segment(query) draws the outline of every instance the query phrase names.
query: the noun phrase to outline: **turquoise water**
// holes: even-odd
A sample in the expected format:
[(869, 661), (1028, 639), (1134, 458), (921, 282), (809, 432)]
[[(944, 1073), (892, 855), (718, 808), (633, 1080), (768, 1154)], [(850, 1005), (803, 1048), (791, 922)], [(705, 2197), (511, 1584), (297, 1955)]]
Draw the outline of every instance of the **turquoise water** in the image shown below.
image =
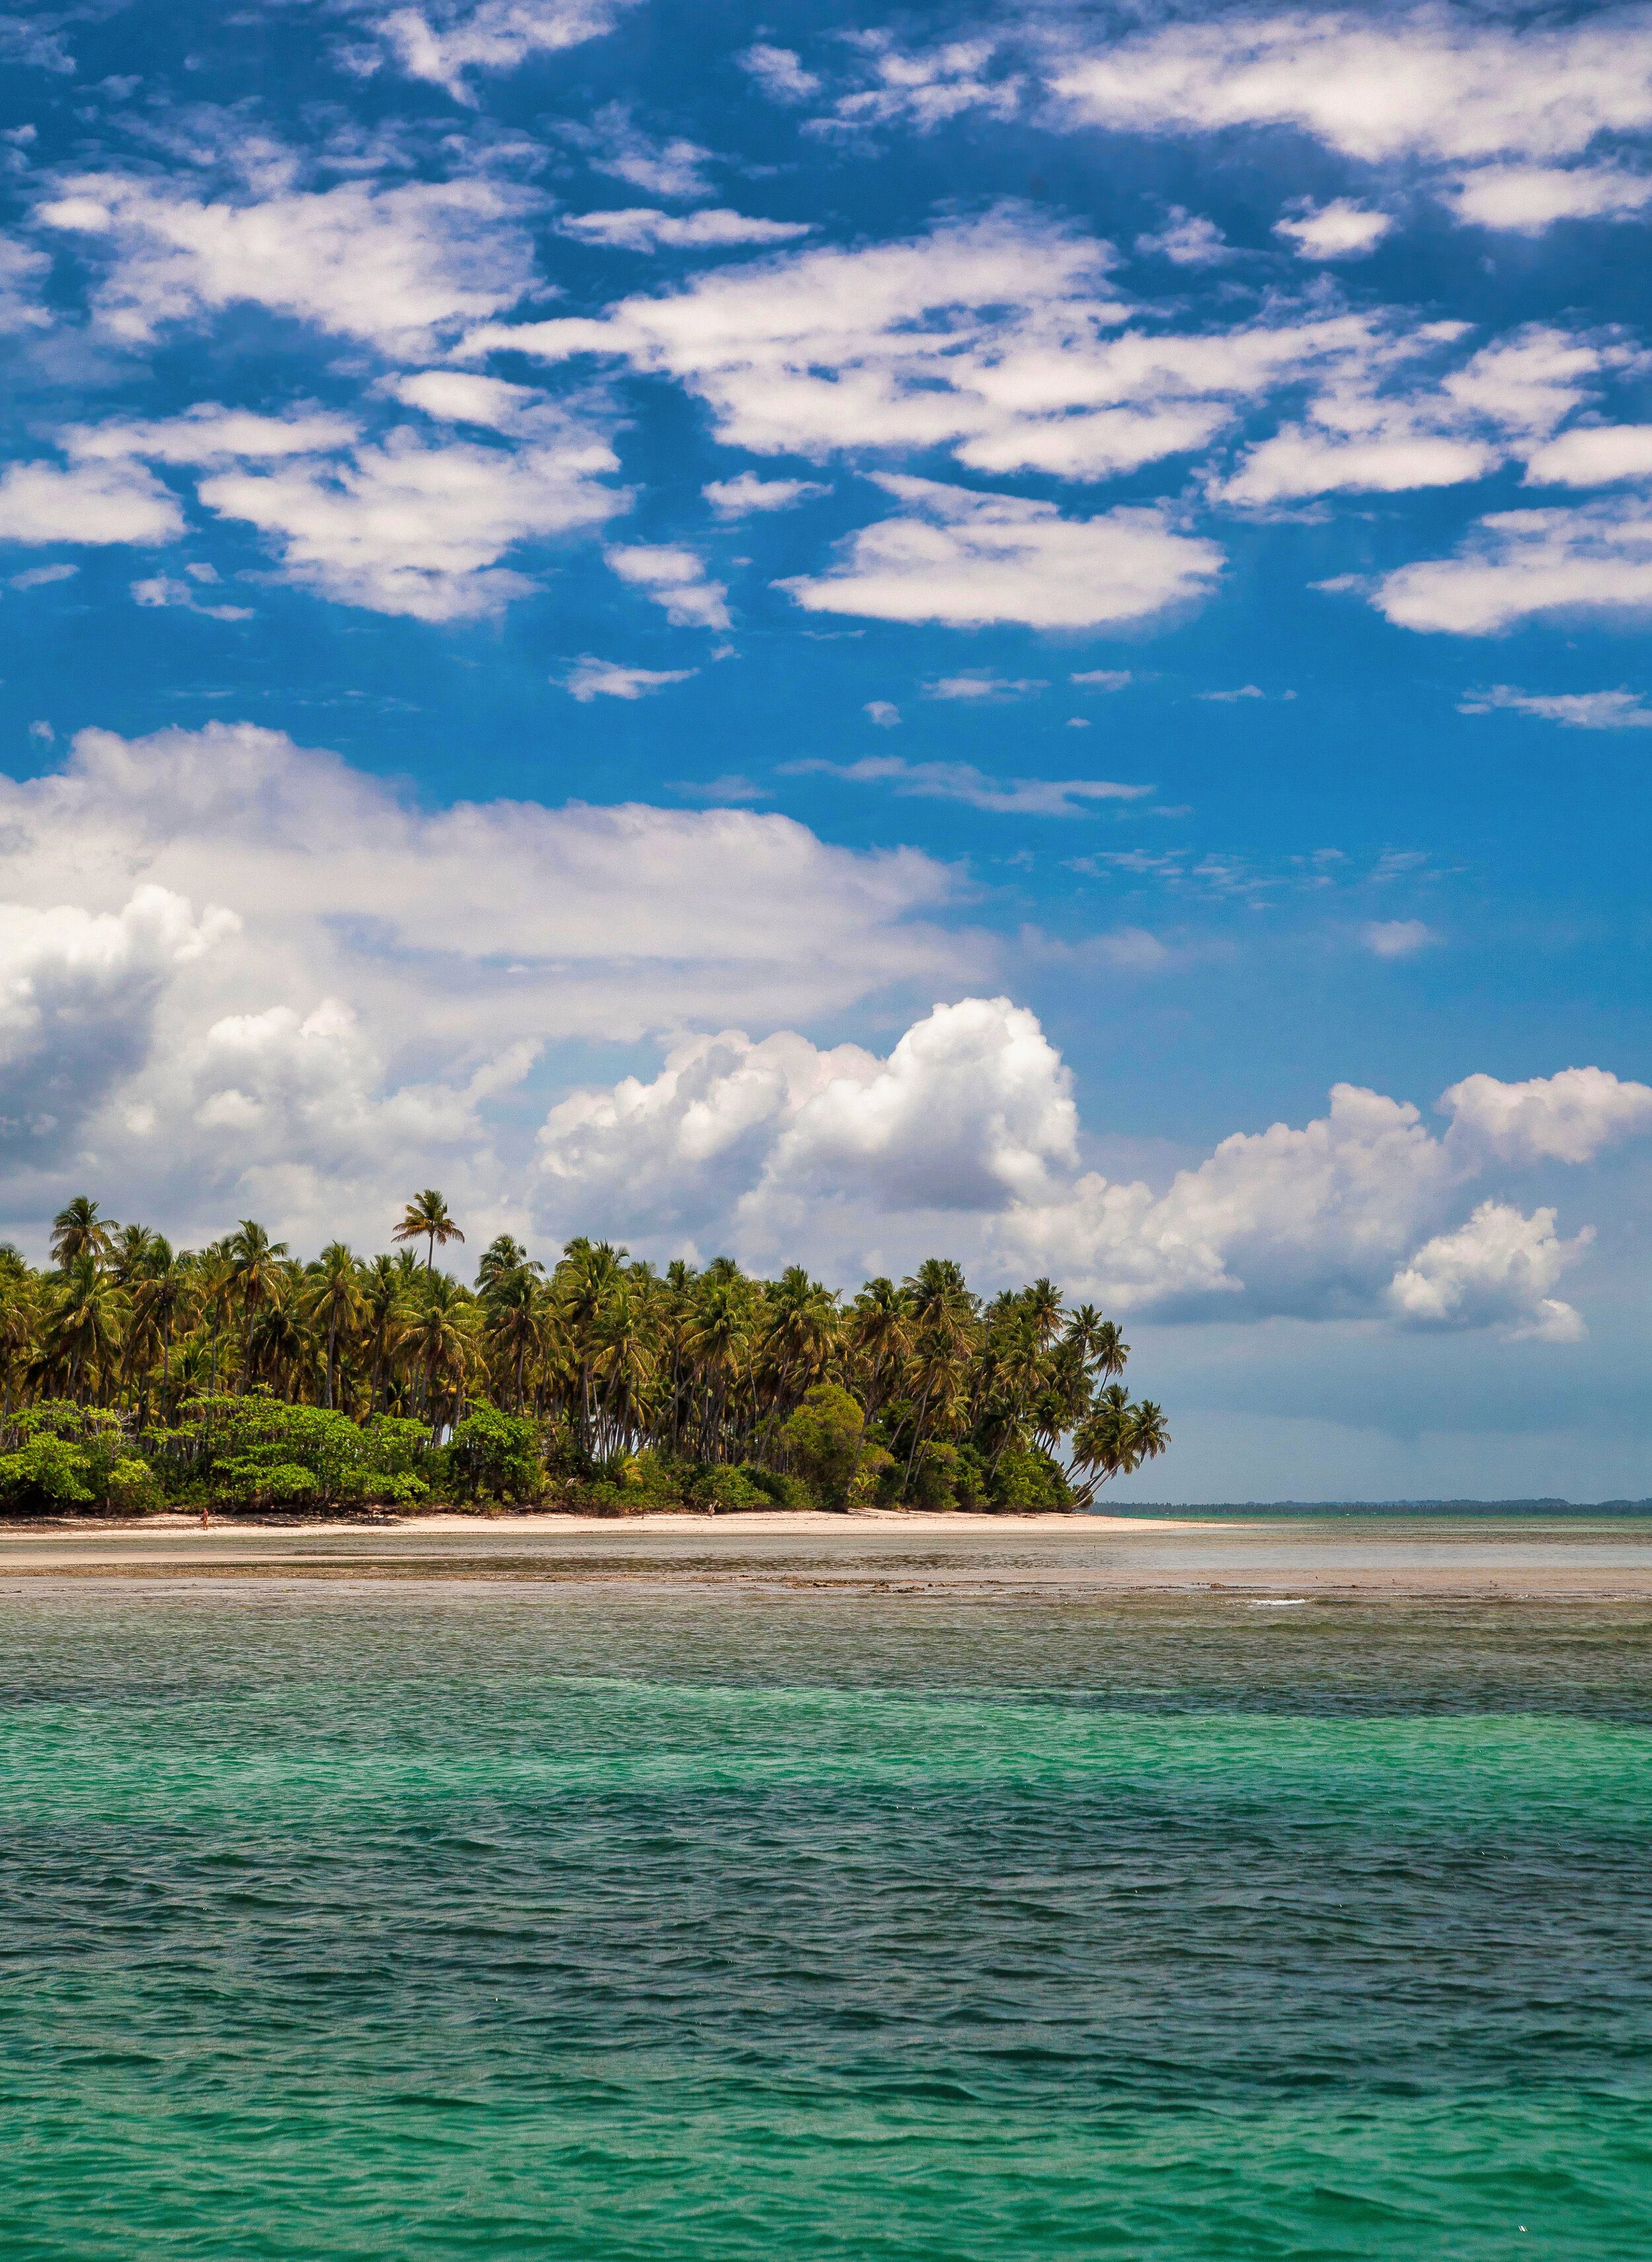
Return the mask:
[(0, 2106), (6, 2134), (0, 2244), (5, 2259), (181, 2257), (935, 2258), (1611, 2258), (1652, 2252), (1652, 1959), (1648, 1956), (1652, 1617), (1632, 1606), (1317, 1603), (1288, 1612), (1220, 1600), (950, 1603), (490, 1593), (447, 1597), (37, 1595), (0, 1604)]

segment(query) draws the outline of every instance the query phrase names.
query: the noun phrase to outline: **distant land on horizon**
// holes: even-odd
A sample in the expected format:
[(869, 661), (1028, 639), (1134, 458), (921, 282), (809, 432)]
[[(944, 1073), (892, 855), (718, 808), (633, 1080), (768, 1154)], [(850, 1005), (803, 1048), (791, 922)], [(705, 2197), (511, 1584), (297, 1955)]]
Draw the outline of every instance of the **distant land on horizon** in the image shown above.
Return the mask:
[(1253, 1513), (1415, 1515), (1419, 1514), (1494, 1516), (1524, 1514), (1577, 1515), (1590, 1514), (1652, 1515), (1652, 1499), (1618, 1498), (1583, 1503), (1551, 1496), (1487, 1500), (1469, 1498), (1370, 1501), (1256, 1501), (1211, 1502), (1138, 1502), (1110, 1504), (1100, 1500), (1091, 1513), (1129, 1517)]

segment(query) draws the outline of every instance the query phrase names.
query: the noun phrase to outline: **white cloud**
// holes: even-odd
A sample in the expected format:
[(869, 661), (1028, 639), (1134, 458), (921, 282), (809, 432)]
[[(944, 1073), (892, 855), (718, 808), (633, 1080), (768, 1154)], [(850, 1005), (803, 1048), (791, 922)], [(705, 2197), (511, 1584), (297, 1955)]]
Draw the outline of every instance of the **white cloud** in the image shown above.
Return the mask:
[(1244, 701), (1266, 699), (1266, 695), (1259, 686), (1248, 683), (1237, 688), (1209, 690), (1194, 694), (1194, 697), (1203, 702), (1219, 703), (1235, 703)]
[(1638, 498), (1570, 508), (1496, 513), (1480, 520), (1453, 557), (1403, 566), (1381, 580), (1372, 601), (1390, 621), (1415, 630), (1463, 635), (1495, 635), (1527, 618), (1576, 612), (1640, 617), (1652, 608), (1652, 504)]
[(1162, 256), (1179, 266), (1197, 268), (1223, 263), (1237, 256), (1220, 229), (1208, 217), (1193, 215), (1184, 207), (1174, 205), (1169, 207), (1164, 227), (1157, 232), (1140, 234), (1134, 247), (1139, 254)]
[(989, 76), (998, 43), (991, 37), (955, 40), (925, 51), (901, 50), (888, 32), (875, 31), (848, 34), (848, 44), (858, 53), (865, 85), (834, 100), (829, 113), (812, 121), (814, 131), (852, 130), (904, 122), (924, 133), (972, 111), (1003, 119), (1013, 118), (1021, 105), (1023, 81), (1018, 75), (997, 78)]
[(1575, 426), (1532, 454), (1526, 466), (1526, 483), (1590, 487), (1652, 476), (1652, 425)]
[(898, 707), (887, 701), (878, 700), (866, 702), (863, 710), (873, 723), (883, 728), (893, 727), (900, 724), (902, 717)]
[(1521, 713), (1569, 727), (1593, 730), (1652, 727), (1652, 710), (1639, 695), (1623, 688), (1582, 694), (1531, 694), (1504, 684), (1466, 692), (1458, 705), (1459, 713), (1482, 714), (1500, 710)]
[(91, 295), (94, 306), (112, 335), (136, 342), (150, 341), (162, 326), (244, 302), (257, 303), (335, 335), (369, 341), (392, 353), (425, 353), (453, 331), (512, 306), (533, 280), (532, 246), (522, 220), (538, 199), (527, 191), (480, 177), (383, 188), (353, 180), (319, 193), (290, 191), (241, 204), (196, 199), (171, 181), (91, 173), (60, 184), (64, 193), (36, 208), (39, 220), (85, 237), (93, 254), (107, 249), (108, 270)]
[(760, 41), (737, 54), (734, 61), (754, 79), (764, 93), (777, 103), (792, 104), (806, 101), (819, 90), (821, 83), (818, 76), (804, 69), (796, 51)]
[(701, 491), (720, 518), (732, 519), (754, 512), (769, 512), (790, 508), (801, 501), (821, 498), (832, 491), (829, 486), (800, 479), (765, 479), (749, 470), (726, 480), (710, 482)]
[(76, 464), (66, 469), (46, 461), (14, 463), (0, 477), (0, 540), (29, 544), (70, 543), (90, 544), (132, 544), (151, 545), (170, 543), (184, 532), (184, 517), (177, 499), (148, 470), (128, 462)]
[(1652, 1086), (1620, 1080), (1611, 1072), (1594, 1067), (1566, 1070), (1553, 1077), (1508, 1084), (1482, 1073), (1469, 1077), (1443, 1093), (1440, 1106), (1454, 1116), (1454, 1137), (1483, 1142), (1498, 1156), (1524, 1163), (1551, 1159), (1570, 1163), (1588, 1163), (1605, 1147), (1652, 1128)]
[(1275, 225), (1273, 233), (1291, 241), (1299, 258), (1316, 263), (1367, 256), (1391, 230), (1395, 223), (1390, 214), (1364, 207), (1344, 197), (1317, 207), (1305, 198)]
[(223, 621), (241, 621), (255, 617), (251, 609), (226, 603), (210, 604), (201, 602), (197, 589), (191, 581), (162, 575), (139, 580), (131, 585), (131, 594), (140, 606), (156, 609), (178, 608)]
[(1424, 1327), (1501, 1325), (1511, 1335), (1565, 1343), (1581, 1340), (1587, 1331), (1577, 1311), (1547, 1293), (1594, 1237), (1588, 1227), (1569, 1243), (1558, 1240), (1554, 1208), (1539, 1208), (1528, 1217), (1511, 1205), (1488, 1200), (1479, 1205), (1466, 1225), (1430, 1240), (1396, 1272), (1389, 1292), (1389, 1305), (1402, 1322)]
[(560, 440), (511, 450), (468, 443), (429, 444), (408, 427), (341, 464), (303, 462), (263, 473), (236, 470), (213, 474), (199, 485), (201, 502), (223, 516), (250, 522), (272, 539), (284, 578), (341, 602), (435, 622), (486, 616), (532, 584), (496, 562), (516, 544), (591, 528), (624, 507), (626, 496), (600, 481), (618, 466), (604, 437), (569, 422)]
[(155, 1010), (170, 979), (234, 933), (239, 922), (227, 911), (210, 911), (198, 920), (188, 900), (162, 886), (147, 882), (133, 890), (117, 910), (95, 912), (72, 903), (0, 902), (0, 1063), (4, 1068), (5, 1099), (0, 1102), (0, 1168), (34, 1157), (47, 1159), (59, 1142), (72, 1142), (86, 1115), (122, 1077), (141, 1063), (153, 1036)]
[[(521, 1184), (487, 1103), (546, 1045), (570, 1039), (635, 1042), (644, 1033), (752, 1015), (774, 1025), (842, 1011), (891, 985), (934, 984), (984, 959), (980, 944), (926, 923), (950, 905), (956, 878), (915, 852), (864, 855), (827, 846), (793, 820), (741, 809), (693, 811), (502, 802), (422, 810), (384, 783), (268, 731), (218, 725), (135, 740), (83, 731), (62, 773), (0, 784), (0, 828), (7, 845), (0, 976), (19, 1117), (54, 1116), (56, 1127), (22, 1131), (27, 1152), (0, 1186), (4, 1214), (35, 1221), (90, 1176), (119, 1195), (120, 1215), (162, 1214), (186, 1238), (248, 1213), (313, 1240), (338, 1228), (377, 1237), (388, 1229), (386, 1185), (434, 1183), (494, 1215)], [(199, 911), (211, 901), (234, 904), (241, 926)]]
[(935, 1009), (905, 1033), (885, 1061), (850, 1044), (823, 1052), (790, 1031), (755, 1043), (739, 1029), (684, 1041), (651, 1084), (630, 1077), (609, 1091), (583, 1091), (552, 1110), (541, 1134), (542, 1210), (556, 1217), (632, 1217), (642, 1230), (671, 1231), (732, 1224), (738, 1243), (763, 1247), (794, 1226), (806, 1207), (851, 1193), (866, 1212), (992, 1210), (1047, 1186), (1050, 1171), (1072, 1163), (1077, 1125), (1068, 1073), (1032, 1014), (1005, 998), (971, 999)]
[(1375, 956), (1386, 960), (1397, 960), (1411, 957), (1439, 941), (1439, 937), (1421, 920), (1412, 919), (1367, 922), (1359, 932), (1363, 947)]
[(944, 701), (992, 702), (1027, 695), (1049, 688), (1045, 680), (1002, 678), (985, 671), (972, 671), (934, 679), (923, 685), (924, 696)]
[[(1495, 1158), (1466, 1100), (1466, 1131), (1431, 1136), (1413, 1106), (1345, 1084), (1334, 1089), (1329, 1115), (1303, 1127), (1234, 1135), (1157, 1195), (1146, 1184), (1115, 1185), (1081, 1168), (1068, 1072), (1033, 1016), (1004, 998), (968, 998), (920, 1019), (882, 1061), (855, 1045), (821, 1051), (791, 1030), (756, 1041), (737, 1028), (674, 1046), (658, 1076), (579, 1091), (552, 1111), (541, 1134), (540, 1215), (548, 1226), (659, 1235), (671, 1245), (728, 1248), (759, 1264), (781, 1246), (823, 1263), (898, 1271), (941, 1237), (995, 1278), (1048, 1270), (1072, 1293), (1183, 1320), (1292, 1315), (1569, 1337), (1582, 1325), (1549, 1292), (1589, 1239), (1556, 1240), (1554, 1210), (1521, 1211), (1493, 1199), (1455, 1228), (1445, 1214)], [(1564, 1077), (1490, 1091), (1549, 1093), (1565, 1114)]]
[[(888, 783), (898, 796), (949, 800), (998, 813), (1068, 818), (1085, 813), (1086, 804), (1100, 801), (1133, 801), (1150, 796), (1153, 787), (1100, 780), (994, 779), (970, 764), (949, 762), (911, 762), (893, 755), (867, 758), (842, 765), (815, 758), (781, 766), (781, 774), (825, 774), (854, 782)], [(880, 724), (899, 721), (898, 711), (876, 702), (866, 711)]]
[(1577, 155), (1601, 133), (1637, 133), (1652, 124), (1652, 25), (1639, 7), (1601, 7), (1567, 25), (1515, 26), (1461, 11), (1429, 7), (1379, 16), (1353, 12), (1228, 14), (1208, 21), (1172, 22), (1086, 53), (1078, 40), (1057, 51), (1052, 85), (1070, 122), (1136, 131), (1204, 133), (1237, 126), (1295, 126), (1348, 155), (1374, 162), (1410, 155), (1437, 161)]
[(612, 696), (631, 702), (654, 691), (691, 679), (698, 669), (654, 670), (604, 661), (588, 654), (580, 657), (562, 681), (564, 687), (576, 701), (586, 704), (599, 696)]
[(621, 579), (642, 589), (667, 611), (667, 619), (675, 625), (720, 629), (731, 625), (726, 603), (726, 585), (708, 579), (704, 563), (694, 551), (681, 546), (638, 544), (610, 547), (604, 552), (606, 564)]
[(840, 563), (823, 575), (791, 577), (778, 583), (808, 610), (913, 622), (937, 621), (962, 627), (1009, 620), (1040, 628), (1075, 628), (1144, 620), (1208, 594), (1223, 566), (1223, 553), (1214, 543), (1178, 533), (1156, 508), (1121, 507), (1085, 520), (1063, 517), (1055, 505), (891, 474), (878, 474), (876, 481), (906, 508), (852, 537)]
[(1563, 418), (1589, 399), (1592, 382), (1625, 358), (1625, 349), (1536, 323), (1478, 349), (1458, 368), (1419, 385), (1410, 366), (1419, 356), (1455, 347), (1464, 326), (1441, 322), (1378, 343), (1364, 357), (1348, 356), (1309, 403), (1303, 421), (1286, 425), (1252, 448), (1217, 493), (1224, 501), (1261, 506), (1331, 492), (1390, 492), (1459, 483), (1487, 475), (1510, 458), (1537, 451)]
[(25, 570), (9, 577), (9, 587), (23, 593), (40, 587), (51, 585), (74, 577), (80, 571), (76, 565), (61, 562)]
[(555, 129), (560, 138), (582, 150), (592, 169), (622, 179), (653, 196), (687, 200), (710, 196), (715, 192), (704, 168), (715, 160), (713, 152), (681, 137), (662, 140), (652, 136), (635, 124), (630, 106), (616, 100), (595, 111), (588, 126), (563, 121)]
[(0, 334), (50, 328), (52, 318), (40, 296), (40, 289), (51, 270), (50, 257), (34, 247), (0, 236)]
[(813, 223), (777, 221), (748, 217), (729, 208), (705, 209), (688, 215), (675, 215), (648, 207), (572, 215), (559, 224), (561, 233), (582, 242), (646, 253), (662, 249), (716, 249), (728, 247), (773, 245), (796, 240), (813, 232)]
[(54, 742), (56, 734), (53, 725), (44, 719), (38, 719), (31, 722), (28, 727), (28, 735), (32, 739), (48, 746)]
[(1131, 671), (1099, 669), (1072, 674), (1068, 680), (1074, 684), (1108, 692), (1117, 691), (1128, 687), (1134, 679)]
[(1087, 480), (1204, 446), (1274, 386), (1349, 356), (1363, 365), (1393, 323), (1391, 317), (1271, 308), (1251, 322), (1220, 332), (1162, 331), (1163, 312), (1126, 328), (1132, 308), (1106, 286), (1115, 251), (1013, 206), (970, 221), (942, 221), (920, 238), (854, 249), (821, 247), (714, 270), (664, 295), (626, 297), (601, 317), (482, 326), (465, 341), (464, 352), (519, 351), (557, 362), (588, 354), (619, 357), (638, 371), (670, 376), (711, 407), (718, 438), (761, 455), (949, 448), (963, 465), (986, 471), (1039, 470)]
[(277, 417), (205, 402), (166, 420), (69, 428), (61, 438), (65, 452), (78, 462), (112, 461), (134, 457), (172, 465), (205, 465), (243, 459), (263, 460), (329, 451), (350, 444), (358, 430), (353, 420), (328, 411), (298, 412)]
[(466, 77), (467, 72), (509, 72), (535, 55), (559, 52), (610, 32), (631, 0), (480, 0), (480, 4), (443, 4), (396, 9), (378, 18), (374, 27), (407, 76), (443, 87), (456, 101), (474, 107), (478, 99)]
[(1625, 172), (1612, 167), (1565, 169), (1538, 166), (1487, 166), (1466, 176), (1447, 191), (1448, 199), (1460, 220), (1491, 230), (1538, 234), (1562, 219), (1623, 219), (1638, 214), (1652, 198), (1652, 177)]

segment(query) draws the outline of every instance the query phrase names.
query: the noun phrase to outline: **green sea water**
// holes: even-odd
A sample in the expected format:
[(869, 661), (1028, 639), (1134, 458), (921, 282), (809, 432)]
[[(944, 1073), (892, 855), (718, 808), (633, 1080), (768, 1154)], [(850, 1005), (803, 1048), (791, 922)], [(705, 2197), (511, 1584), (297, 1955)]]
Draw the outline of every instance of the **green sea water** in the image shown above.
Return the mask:
[(1289, 1610), (1221, 1598), (987, 1603), (531, 1592), (332, 1594), (296, 1585), (277, 1595), (46, 1590), (0, 1603), (0, 2253), (10, 2262), (192, 2258), (1439, 2258), (1643, 2262), (1652, 2249), (1652, 1615), (1634, 1605), (1314, 1603)]

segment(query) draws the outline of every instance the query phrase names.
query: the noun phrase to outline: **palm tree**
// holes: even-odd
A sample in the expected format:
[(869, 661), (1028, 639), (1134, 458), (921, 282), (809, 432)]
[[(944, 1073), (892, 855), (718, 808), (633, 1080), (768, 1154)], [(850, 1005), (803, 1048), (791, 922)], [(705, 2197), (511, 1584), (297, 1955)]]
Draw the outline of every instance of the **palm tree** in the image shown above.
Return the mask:
[(437, 1190), (427, 1188), (407, 1206), (401, 1222), (393, 1229), (393, 1238), (399, 1242), (411, 1242), (422, 1237), (428, 1239), (427, 1271), (433, 1270), (434, 1250), (438, 1242), (444, 1247), (451, 1241), (464, 1242), (465, 1236), (451, 1216), (444, 1199)]
[(523, 1408), (526, 1362), (544, 1351), (548, 1317), (545, 1294), (528, 1264), (519, 1264), (509, 1271), (494, 1276), (485, 1300), (487, 1341), (514, 1376), (514, 1400), (518, 1414)]
[(98, 1203), (83, 1195), (74, 1198), (54, 1219), (50, 1247), (51, 1256), (66, 1274), (78, 1257), (88, 1254), (99, 1264), (108, 1257), (116, 1228), (114, 1221), (101, 1218)]
[(228, 1242), (229, 1272), (227, 1284), (244, 1315), (243, 1341), (245, 1361), (242, 1385), (244, 1390), (250, 1371), (250, 1342), (253, 1322), (260, 1307), (282, 1293), (287, 1279), (280, 1262), (287, 1254), (287, 1243), (271, 1242), (266, 1229), (254, 1220), (243, 1219)]
[(126, 1315), (125, 1299), (88, 1248), (75, 1257), (68, 1270), (61, 1302), (50, 1327), (50, 1346), (54, 1355), (68, 1363), (69, 1394), (80, 1403), (83, 1378), (106, 1377), (119, 1349)]
[(137, 1320), (151, 1340), (157, 1333), (161, 1343), (162, 1372), (162, 1399), (164, 1412), (170, 1394), (170, 1347), (177, 1323), (189, 1310), (194, 1286), (193, 1270), (187, 1257), (177, 1257), (164, 1236), (157, 1234), (150, 1238), (146, 1271), (135, 1288), (134, 1308)]
[(326, 1408), (335, 1409), (336, 1392), (337, 1339), (340, 1328), (354, 1329), (364, 1311), (359, 1264), (347, 1245), (335, 1240), (323, 1249), (318, 1260), (308, 1270), (308, 1315), (318, 1322), (324, 1317), (327, 1328)]
[[(407, 1331), (408, 1311), (402, 1259), (412, 1257), (412, 1251), (405, 1250), (397, 1257), (379, 1254), (366, 1269), (362, 1286), (364, 1330), (366, 1348), (372, 1352), (372, 1368), (370, 1413), (377, 1413), (383, 1377)], [(416, 1279), (416, 1258), (412, 1261)]]
[(422, 1308), (408, 1327), (407, 1340), (415, 1359), (422, 1368), (427, 1384), (427, 1408), (431, 1418), (431, 1444), (439, 1443), (442, 1409), (437, 1387), (438, 1378), (444, 1379), (455, 1388), (456, 1396), (462, 1404), (462, 1385), (473, 1355), (472, 1314), (474, 1308), (463, 1287), (444, 1276), (431, 1276)]

